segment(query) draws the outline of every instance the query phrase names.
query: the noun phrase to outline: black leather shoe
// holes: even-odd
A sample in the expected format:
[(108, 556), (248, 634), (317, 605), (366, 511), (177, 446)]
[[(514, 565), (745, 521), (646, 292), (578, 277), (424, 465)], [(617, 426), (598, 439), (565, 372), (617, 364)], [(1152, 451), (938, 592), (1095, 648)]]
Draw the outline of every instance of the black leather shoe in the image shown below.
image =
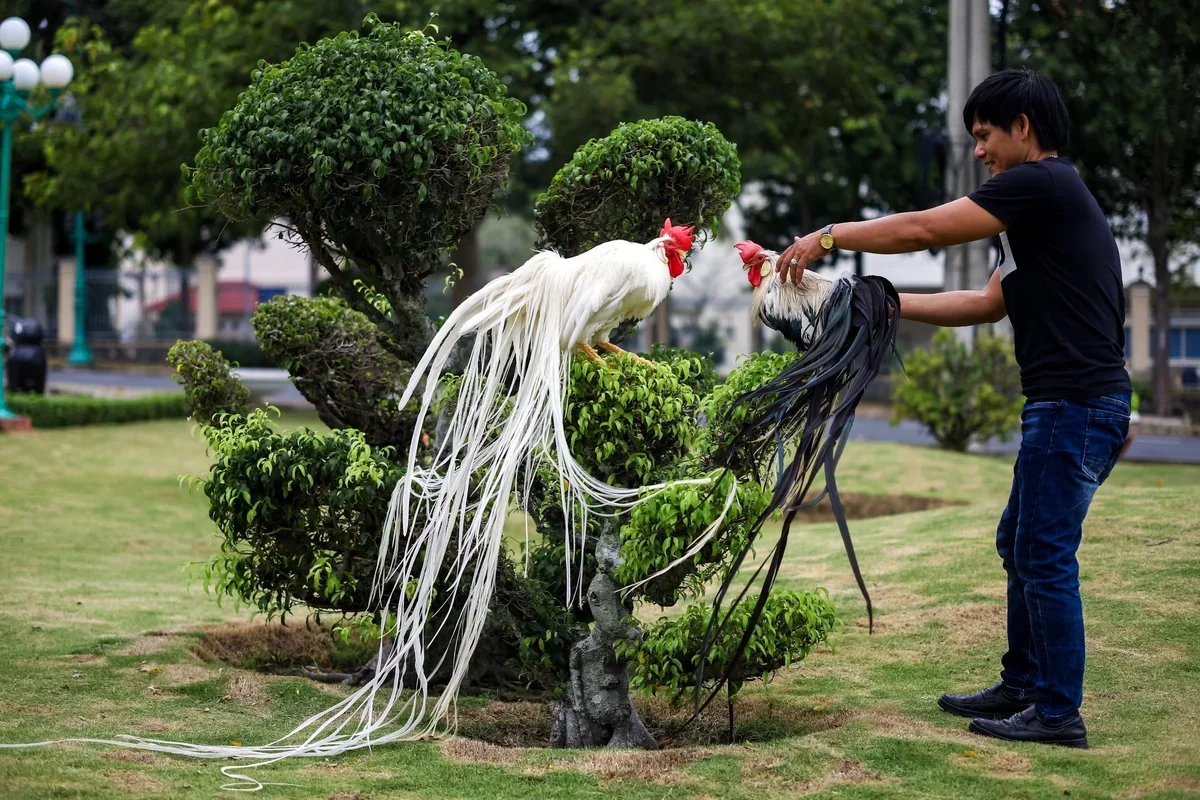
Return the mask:
[(947, 712), (968, 718), (1005, 719), (1032, 706), (1034, 699), (1030, 694), (1019, 695), (1006, 688), (1001, 681), (991, 687), (972, 694), (943, 694), (938, 701), (939, 706)]
[(973, 719), (969, 726), (971, 732), (985, 736), (1012, 741), (1044, 743), (1084, 749), (1088, 748), (1086, 728), (1081, 716), (1077, 715), (1057, 725), (1048, 725), (1038, 718), (1035, 707), (1031, 707), (1004, 720)]

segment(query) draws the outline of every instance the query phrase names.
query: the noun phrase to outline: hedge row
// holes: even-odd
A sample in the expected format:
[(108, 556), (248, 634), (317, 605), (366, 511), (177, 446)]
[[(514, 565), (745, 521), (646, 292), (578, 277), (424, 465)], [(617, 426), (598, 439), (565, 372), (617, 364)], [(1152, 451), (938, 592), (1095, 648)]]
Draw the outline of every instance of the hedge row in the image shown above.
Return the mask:
[(180, 392), (158, 394), (136, 397), (110, 399), (68, 395), (47, 396), (14, 392), (6, 397), (9, 408), (18, 415), (29, 416), (34, 428), (48, 428), (107, 423), (121, 423), (170, 418), (183, 419), (188, 415), (185, 395)]

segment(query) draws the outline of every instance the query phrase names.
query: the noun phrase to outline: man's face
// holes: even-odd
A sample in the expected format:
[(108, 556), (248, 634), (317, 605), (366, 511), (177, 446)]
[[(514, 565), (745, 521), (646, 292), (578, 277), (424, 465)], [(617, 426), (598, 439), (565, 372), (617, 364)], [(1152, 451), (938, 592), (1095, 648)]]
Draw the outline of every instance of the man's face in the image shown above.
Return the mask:
[(1021, 122), (1020, 118), (1009, 131), (986, 122), (976, 121), (972, 128), (972, 135), (975, 141), (974, 156), (983, 162), (991, 176), (1022, 163), (1028, 154), (1028, 137), (1023, 135)]

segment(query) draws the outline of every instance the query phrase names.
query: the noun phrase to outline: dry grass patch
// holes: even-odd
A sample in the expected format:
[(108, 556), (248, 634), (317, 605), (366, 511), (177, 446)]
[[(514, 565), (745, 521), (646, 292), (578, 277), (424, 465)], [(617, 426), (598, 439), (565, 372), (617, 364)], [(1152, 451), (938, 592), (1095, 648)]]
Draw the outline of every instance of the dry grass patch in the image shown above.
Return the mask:
[(710, 748), (681, 748), (652, 751), (602, 748), (581, 753), (556, 755), (561, 751), (530, 748), (508, 748), (474, 740), (454, 737), (443, 742), (441, 749), (444, 758), (460, 763), (497, 765), (511, 767), (523, 766), (523, 775), (539, 775), (558, 770), (579, 771), (604, 782), (628, 780), (657, 784), (673, 784), (687, 779), (686, 768), (698, 761), (718, 754), (745, 753), (742, 748), (726, 748), (718, 751)]
[(149, 752), (134, 750), (116, 750), (118, 751), (100, 753), (100, 757), (105, 759), (117, 761), (142, 764), (147, 765), (154, 765), (162, 763), (162, 759)]
[(516, 701), (512, 702), (492, 701), (485, 705), (465, 704), (459, 707), (457, 718), (457, 735), (463, 737), (503, 747), (544, 747), (548, 744), (552, 725), (551, 706), (549, 702)]
[(819, 793), (837, 785), (852, 784), (861, 785), (866, 784), (881, 785), (900, 782), (894, 778), (886, 778), (867, 768), (860, 762), (840, 757), (830, 769), (818, 778), (801, 781), (790, 779), (779, 771), (787, 762), (778, 755), (755, 753), (742, 762), (741, 779), (746, 786), (757, 788), (782, 789), (789, 795), (809, 795)]
[(266, 680), (257, 674), (244, 672), (239, 672), (230, 678), (226, 693), (220, 700), (227, 702), (234, 702), (244, 706), (256, 707), (264, 705), (270, 702), (265, 691)]
[(907, 634), (916, 632), (930, 623), (935, 623), (947, 629), (947, 640), (949, 644), (965, 648), (983, 644), (1005, 635), (1006, 625), (1006, 607), (998, 604), (971, 603), (960, 605), (948, 605), (920, 608), (908, 608), (893, 612), (882, 617), (876, 622), (876, 632), (884, 634)]
[(138, 656), (157, 655), (163, 653), (179, 638), (177, 633), (164, 631), (153, 631), (142, 635), (128, 644), (113, 653), (119, 656)]
[(180, 724), (157, 719), (151, 719), (145, 721), (140, 727), (146, 731), (153, 733), (161, 733), (174, 731), (179, 729)]
[(163, 790), (163, 786), (149, 776), (137, 771), (108, 771), (101, 773), (112, 786), (125, 793), (141, 792), (146, 793), (157, 793)]
[(31, 706), (19, 704), (13, 704), (0, 699), (0, 716), (11, 714), (44, 715), (51, 713), (50, 709), (43, 706)]
[(1027, 756), (1006, 750), (987, 750), (966, 749), (950, 756), (951, 762), (968, 769), (978, 769), (994, 776), (1006, 778), (1023, 778), (1030, 774), (1031, 762)]

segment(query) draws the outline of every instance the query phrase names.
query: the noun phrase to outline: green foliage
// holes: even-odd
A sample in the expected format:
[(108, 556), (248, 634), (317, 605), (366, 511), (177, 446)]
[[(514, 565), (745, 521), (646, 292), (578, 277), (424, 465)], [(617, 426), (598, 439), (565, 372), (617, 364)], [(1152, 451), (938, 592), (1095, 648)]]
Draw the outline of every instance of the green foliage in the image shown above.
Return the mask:
[(215, 128), (205, 130), (190, 183), (204, 201), (232, 220), (288, 218), (325, 268), (338, 275), (342, 255), (362, 270), (366, 283), (396, 305), (398, 296), (419, 294), (424, 279), (437, 267), (437, 257), (480, 220), (507, 176), (509, 162), (528, 137), (520, 122), (524, 106), (508, 96), (504, 84), (476, 58), (462, 54), (420, 32), (408, 32), (369, 15), (364, 36), (352, 31), (301, 48), (285, 63), (257, 68), (248, 88)]
[[(232, 225), (215, 213), (187, 206), (178, 166), (194, 157), (198, 130), (213, 123), (235, 101), (257, 59), (280, 57), (286, 30), (262, 20), (264, 7), (230, 0), (209, 2), (171, 3), (135, 11), (142, 23), (135, 32), (101, 28), (85, 15), (69, 21), (57, 31), (56, 48), (72, 59), (77, 72), (69, 90), (83, 112), (77, 124), (49, 125), (42, 134), (47, 166), (26, 178), (25, 191), (42, 207), (104, 212), (109, 228), (130, 232), (135, 245), (186, 267), (198, 252), (216, 249), (262, 230), (258, 223)], [(171, 12), (159, 14), (168, 4)]]
[(741, 191), (740, 164), (735, 146), (726, 140), (715, 126), (673, 117), (621, 124), (605, 138), (588, 141), (555, 176), (545, 194), (538, 199), (535, 210), (540, 246), (550, 246), (571, 257), (601, 242), (617, 239), (648, 241), (657, 236), (667, 216), (676, 224), (695, 225), (703, 240), (705, 229), (717, 230), (722, 215)]
[[(716, 386), (700, 404), (700, 409), (706, 424), (702, 430), (699, 449), (706, 454), (712, 454), (715, 450), (728, 444), (739, 430), (747, 415), (756, 410), (764, 401), (757, 403), (734, 403), (743, 395), (765, 384), (774, 378), (800, 355), (796, 352), (778, 353), (767, 351), (753, 354), (747, 357), (744, 362), (732, 371), (724, 382)], [(740, 474), (751, 474), (757, 465), (749, 463), (727, 465)]]
[(567, 434), (572, 453), (585, 468), (614, 485), (635, 486), (652, 481), (653, 476), (671, 468), (686, 454), (697, 433), (694, 412), (699, 398), (692, 385), (702, 379), (702, 366), (699, 357), (679, 352), (653, 369), (624, 356), (609, 356), (603, 365), (581, 358), (574, 359), (571, 368), (571, 386), (566, 408)]
[[(686, 553), (691, 544), (720, 516), (735, 478), (729, 471), (716, 470), (707, 474), (715, 480), (712, 486), (677, 486), (647, 498), (634, 508), (620, 531), (622, 564), (616, 575), (619, 585), (627, 585), (663, 570)], [(766, 507), (771, 494), (760, 484), (753, 481), (738, 482), (735, 495), (719, 533), (692, 558), (638, 588), (635, 593), (660, 606), (672, 606), (686, 594), (699, 597), (708, 581), (715, 576), (725, 577), (732, 555), (745, 547), (749, 529)]]
[(254, 340), (231, 340), (213, 339), (206, 342), (216, 352), (221, 354), (231, 365), (249, 368), (273, 368), (278, 367), (276, 360), (266, 353), (258, 342)]
[[(611, 0), (589, 5), (568, 30), (570, 46), (556, 46), (565, 56), (552, 61), (554, 81), (542, 106), (553, 134), (546, 142), (551, 169), (566, 161), (579, 145), (624, 120), (645, 119), (668, 114), (712, 122), (740, 149), (742, 184), (759, 183), (769, 202), (747, 210), (748, 235), (764, 245), (780, 244), (829, 223), (858, 218), (864, 208), (908, 210), (920, 204), (925, 188), (938, 197), (937, 165), (924, 175), (920, 158), (923, 132), (941, 130), (945, 116), (935, 98), (945, 91), (947, 4), (910, 0), (655, 0)], [(686, 31), (686, 55), (671, 45)]]
[(173, 379), (183, 385), (188, 413), (195, 421), (203, 425), (223, 424), (223, 415), (245, 415), (250, 392), (230, 371), (230, 366), (223, 356), (203, 341), (179, 341), (168, 350), (167, 361), (174, 369)]
[(368, 610), (369, 577), (373, 572), (391, 491), (403, 473), (390, 448), (371, 448), (360, 431), (339, 429), (323, 436), (303, 428), (283, 434), (275, 430), (266, 411), (259, 409), (222, 427), (208, 427), (203, 430), (215, 462), (202, 487), (211, 504), (210, 516), (222, 534), (221, 551), (204, 569), (205, 588), (248, 603), (269, 616), (283, 616), (300, 603), (314, 609), (353, 613)]
[(66, 395), (44, 395), (14, 392), (7, 395), (7, 405), (16, 414), (29, 417), (34, 428), (51, 428), (97, 424), (124, 423), (173, 418), (182, 419), (188, 415), (188, 400), (180, 393), (168, 393), (126, 398), (100, 398)]
[(1010, 342), (1006, 337), (984, 334), (979, 334), (970, 350), (951, 330), (944, 329), (937, 332), (929, 349), (912, 351), (905, 359), (906, 378), (898, 375), (893, 390), (893, 422), (910, 418), (924, 425), (942, 448), (964, 452), (973, 439), (985, 440), (994, 436), (1004, 440), (1018, 428), (1023, 399), (1021, 395), (1020, 378)]
[(255, 334), (264, 349), (277, 364), (288, 370), (296, 387), (316, 408), (323, 421), (332, 428), (356, 428), (371, 445), (405, 447), (411, 437), (415, 401), (406, 409), (400, 409), (398, 392), (406, 385), (410, 369), (386, 348), (383, 333), (361, 313), (350, 308), (340, 299), (328, 296), (313, 298), (289, 295), (273, 298), (259, 307), (252, 319)]
[[(717, 640), (711, 643), (710, 652), (705, 664), (705, 687), (712, 686), (717, 678), (732, 666), (729, 693), (735, 695), (746, 682), (761, 678), (804, 658), (816, 645), (827, 641), (838, 625), (835, 609), (825, 590), (813, 592), (774, 591), (769, 596), (760, 619), (739, 662), (734, 666), (729, 660), (744, 634), (757, 597), (750, 596), (736, 609)], [(646, 628), (643, 643), (625, 641), (618, 644), (618, 653), (631, 662), (631, 688), (642, 689), (652, 694), (665, 693), (672, 703), (678, 704), (695, 686), (701, 648), (711, 618), (711, 608), (693, 604), (678, 618), (664, 618)]]

